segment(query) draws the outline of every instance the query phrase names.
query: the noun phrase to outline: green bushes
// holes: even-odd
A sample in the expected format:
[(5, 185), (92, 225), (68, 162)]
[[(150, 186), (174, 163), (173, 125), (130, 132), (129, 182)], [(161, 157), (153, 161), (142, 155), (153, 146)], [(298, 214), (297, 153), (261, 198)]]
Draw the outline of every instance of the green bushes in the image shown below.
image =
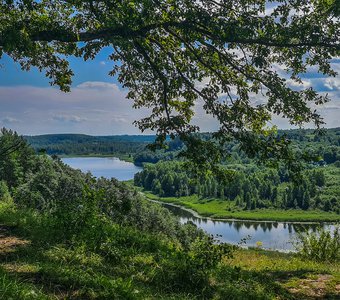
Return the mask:
[(13, 202), (10, 194), (9, 191), (8, 187), (5, 181), (0, 181), (0, 201), (7, 203)]
[(302, 233), (298, 234), (298, 241), (295, 246), (299, 254), (304, 258), (313, 260), (318, 261), (340, 261), (340, 228), (338, 225), (333, 232), (324, 229), (320, 229), (316, 232), (312, 232)]
[(223, 257), (232, 257), (232, 254), (234, 247), (226, 244), (216, 244), (214, 239), (212, 236), (204, 235), (205, 236), (198, 237), (191, 243), (187, 249), (180, 247), (176, 244), (172, 244), (166, 253), (159, 257), (159, 268), (156, 269), (154, 276), (154, 284), (161, 286), (165, 286), (168, 292), (188, 291), (188, 292), (196, 294), (201, 293), (201, 297), (204, 298), (208, 297), (211, 287), (209, 283), (211, 273), (221, 261)]

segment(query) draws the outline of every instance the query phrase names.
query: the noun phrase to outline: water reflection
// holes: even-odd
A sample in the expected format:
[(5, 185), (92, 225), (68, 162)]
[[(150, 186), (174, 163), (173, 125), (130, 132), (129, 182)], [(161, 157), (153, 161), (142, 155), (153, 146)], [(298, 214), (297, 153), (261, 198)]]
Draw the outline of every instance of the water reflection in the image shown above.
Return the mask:
[(175, 207), (167, 204), (162, 204), (180, 218), (180, 222), (183, 223), (190, 221), (210, 234), (218, 235), (221, 242), (225, 242), (233, 244), (238, 244), (241, 240), (250, 236), (250, 239), (247, 239), (246, 246), (255, 246), (258, 241), (262, 242), (262, 248), (268, 249), (285, 251), (294, 250), (294, 247), (292, 243), (296, 238), (297, 233), (309, 231), (314, 232), (316, 231), (318, 227), (323, 226), (328, 229), (334, 230), (334, 225), (324, 224), (306, 224), (282, 222), (260, 222), (235, 220), (229, 221), (219, 221), (206, 219), (193, 216), (191, 213), (179, 207)]
[(76, 157), (72, 158), (62, 158), (62, 161), (68, 165), (73, 168), (82, 170), (84, 173), (89, 171), (96, 177), (104, 177), (109, 179), (113, 177), (121, 181), (133, 179), (135, 173), (139, 172), (142, 168), (136, 166), (132, 163), (122, 161), (117, 158), (111, 157)]

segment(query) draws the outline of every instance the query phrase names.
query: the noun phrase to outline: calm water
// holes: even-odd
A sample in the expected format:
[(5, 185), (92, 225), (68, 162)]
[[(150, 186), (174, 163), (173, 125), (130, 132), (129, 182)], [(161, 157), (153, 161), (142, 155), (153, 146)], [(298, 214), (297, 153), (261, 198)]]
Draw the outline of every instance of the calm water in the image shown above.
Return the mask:
[(63, 158), (62, 161), (66, 164), (73, 168), (82, 170), (84, 173), (89, 171), (96, 177), (104, 177), (109, 179), (113, 177), (121, 181), (133, 179), (135, 173), (139, 172), (142, 168), (136, 166), (132, 163), (122, 161), (117, 158), (101, 157), (77, 157), (73, 158)]
[[(245, 246), (256, 246), (256, 242), (262, 242), (262, 248), (284, 251), (294, 250), (292, 243), (296, 237), (296, 232), (307, 231), (316, 231), (318, 224), (298, 224), (278, 222), (231, 221), (214, 221), (198, 217), (183, 209), (166, 204), (162, 204), (180, 218), (180, 223), (192, 222), (204, 230), (208, 233), (218, 237), (220, 241), (233, 244), (237, 244), (243, 239), (247, 239)], [(109, 178), (113, 177), (119, 180), (126, 180), (133, 179), (135, 173), (139, 172), (143, 168), (137, 167), (131, 163), (125, 162), (115, 158), (83, 157), (78, 157), (74, 158), (62, 158), (63, 162), (74, 168), (79, 169), (85, 172), (89, 171), (96, 177), (104, 177)], [(334, 230), (335, 226), (323, 224), (324, 227)]]
[[(286, 251), (294, 250), (292, 241), (296, 240), (296, 232), (315, 231), (320, 224), (301, 224), (284, 222), (265, 222), (243, 221), (214, 221), (207, 219), (196, 217), (189, 212), (178, 207), (166, 204), (162, 205), (167, 208), (180, 218), (181, 223), (192, 222), (210, 234), (215, 236), (218, 235), (218, 240), (232, 244), (238, 244), (242, 239), (247, 238), (245, 246), (256, 246), (256, 242), (262, 242), (262, 248), (275, 250)], [(327, 224), (321, 225), (328, 229), (334, 230), (335, 226)]]

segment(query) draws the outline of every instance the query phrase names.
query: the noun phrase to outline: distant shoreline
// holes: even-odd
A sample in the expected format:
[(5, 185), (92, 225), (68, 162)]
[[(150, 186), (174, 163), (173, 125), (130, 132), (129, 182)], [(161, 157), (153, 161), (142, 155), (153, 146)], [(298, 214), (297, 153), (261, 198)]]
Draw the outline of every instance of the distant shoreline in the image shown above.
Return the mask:
[(264, 223), (279, 223), (300, 224), (307, 224), (305, 225), (312, 224), (320, 224), (320, 223), (332, 225), (339, 223), (337, 221), (331, 222), (333, 221), (298, 221), (266, 220), (249, 219), (227, 218), (215, 218), (207, 216), (203, 216), (199, 214), (194, 210), (185, 207), (178, 204), (175, 204), (167, 202), (150, 199), (146, 197), (148, 201), (156, 203), (162, 204), (179, 208), (192, 214), (194, 216), (193, 217), (205, 220), (207, 220), (225, 222), (243, 222)]
[(80, 157), (84, 158), (89, 157), (96, 157), (100, 158), (100, 157), (104, 158), (108, 158), (113, 157), (117, 158), (123, 161), (133, 163), (133, 159), (132, 155), (130, 156), (127, 154), (123, 154), (113, 153), (111, 154), (85, 154), (81, 155), (77, 154), (65, 154), (59, 155), (57, 154), (58, 157), (63, 158), (75, 158)]
[(148, 201), (156, 202), (180, 208), (188, 212), (193, 214), (194, 217), (215, 221), (233, 221), (266, 222), (271, 222), (299, 224), (318, 224), (323, 223), (332, 224), (336, 224), (340, 222), (340, 216), (335, 214), (330, 214), (325, 212), (317, 211), (285, 210), (271, 209), (264, 209), (252, 211), (242, 211), (230, 212), (222, 209), (219, 211), (220, 215), (214, 216), (214, 213), (208, 211), (204, 205), (205, 203), (191, 203), (182, 199), (186, 197), (175, 198), (173, 197), (162, 198), (148, 192), (141, 192)]

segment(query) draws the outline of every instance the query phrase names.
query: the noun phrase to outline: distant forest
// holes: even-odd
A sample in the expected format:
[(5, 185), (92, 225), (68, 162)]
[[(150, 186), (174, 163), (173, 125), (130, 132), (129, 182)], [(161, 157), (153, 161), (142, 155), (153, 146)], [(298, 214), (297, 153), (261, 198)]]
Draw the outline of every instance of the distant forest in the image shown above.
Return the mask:
[(27, 136), (24, 137), (30, 145), (38, 152), (43, 151), (50, 155), (86, 155), (97, 154), (107, 155), (116, 153), (125, 154), (132, 154), (143, 150), (147, 144), (152, 143), (155, 139), (155, 135), (127, 135), (105, 136), (93, 136), (81, 134), (51, 134), (47, 135)]
[[(239, 151), (238, 143), (232, 141), (224, 148), (229, 157), (222, 163), (226, 171), (231, 173), (231, 180), (227, 184), (219, 181), (214, 175), (196, 180), (194, 175), (187, 171), (184, 162), (176, 158), (176, 154), (180, 152), (181, 147), (176, 140), (169, 143), (169, 148), (155, 153), (147, 150), (134, 155), (134, 160), (136, 165), (144, 165), (144, 170), (135, 175), (135, 185), (142, 187), (146, 190), (163, 197), (184, 197), (196, 195), (201, 199), (218, 199), (232, 202), (238, 209), (253, 210), (259, 208), (300, 209), (306, 210), (313, 209), (318, 209), (340, 213), (340, 191), (338, 187), (340, 180), (340, 128), (326, 129), (324, 135), (316, 135), (313, 130), (282, 130), (277, 133), (283, 135), (292, 140), (292, 146), (297, 151), (309, 154), (314, 159), (305, 163), (303, 172), (299, 177), (299, 182), (292, 181), (287, 170), (284, 166), (277, 168), (270, 168), (246, 156), (243, 152)], [(202, 136), (209, 139), (209, 133)]]
[[(330, 164), (340, 160), (340, 128), (334, 128), (330, 129), (325, 129), (322, 135), (315, 134), (314, 130), (310, 129), (278, 130), (278, 136), (285, 136), (292, 141), (293, 146), (299, 151), (303, 151), (315, 157), (315, 163), (321, 165)], [(134, 163), (137, 165), (141, 165), (144, 163), (155, 163), (159, 161), (170, 160), (174, 159), (183, 147), (183, 145), (180, 140), (176, 139), (167, 143), (167, 147), (166, 149), (154, 152), (146, 149), (145, 151), (139, 152), (134, 155)], [(224, 163), (228, 164), (232, 163), (247, 164), (251, 163), (252, 161), (246, 154), (239, 150), (237, 141), (231, 141), (225, 146), (225, 150), (229, 157)], [(207, 133), (200, 134), (203, 139), (211, 139), (211, 134)]]
[[(97, 154), (108, 155), (117, 153), (126, 154), (131, 154), (134, 158), (135, 165), (141, 165), (146, 162), (154, 163), (163, 160), (170, 160), (174, 158), (178, 151), (182, 149), (183, 145), (181, 141), (177, 139), (168, 142), (167, 149), (154, 152), (147, 150), (146, 146), (155, 140), (155, 135), (124, 135), (102, 136), (94, 136), (79, 134), (51, 134), (47, 135), (27, 136), (24, 137), (32, 147), (37, 151), (46, 151), (47, 154), (54, 155), (86, 155)], [(291, 140), (301, 149), (307, 149), (307, 151), (312, 152), (319, 157), (319, 160), (329, 164), (339, 160), (340, 152), (340, 128), (334, 128), (330, 129), (325, 129), (324, 135), (316, 135), (312, 129), (303, 129), (279, 130), (277, 135), (284, 135)], [(242, 153), (238, 151), (236, 142), (231, 142), (227, 145), (226, 149), (234, 159), (247, 164), (250, 160)], [(207, 139), (212, 136), (208, 133), (200, 135)]]

